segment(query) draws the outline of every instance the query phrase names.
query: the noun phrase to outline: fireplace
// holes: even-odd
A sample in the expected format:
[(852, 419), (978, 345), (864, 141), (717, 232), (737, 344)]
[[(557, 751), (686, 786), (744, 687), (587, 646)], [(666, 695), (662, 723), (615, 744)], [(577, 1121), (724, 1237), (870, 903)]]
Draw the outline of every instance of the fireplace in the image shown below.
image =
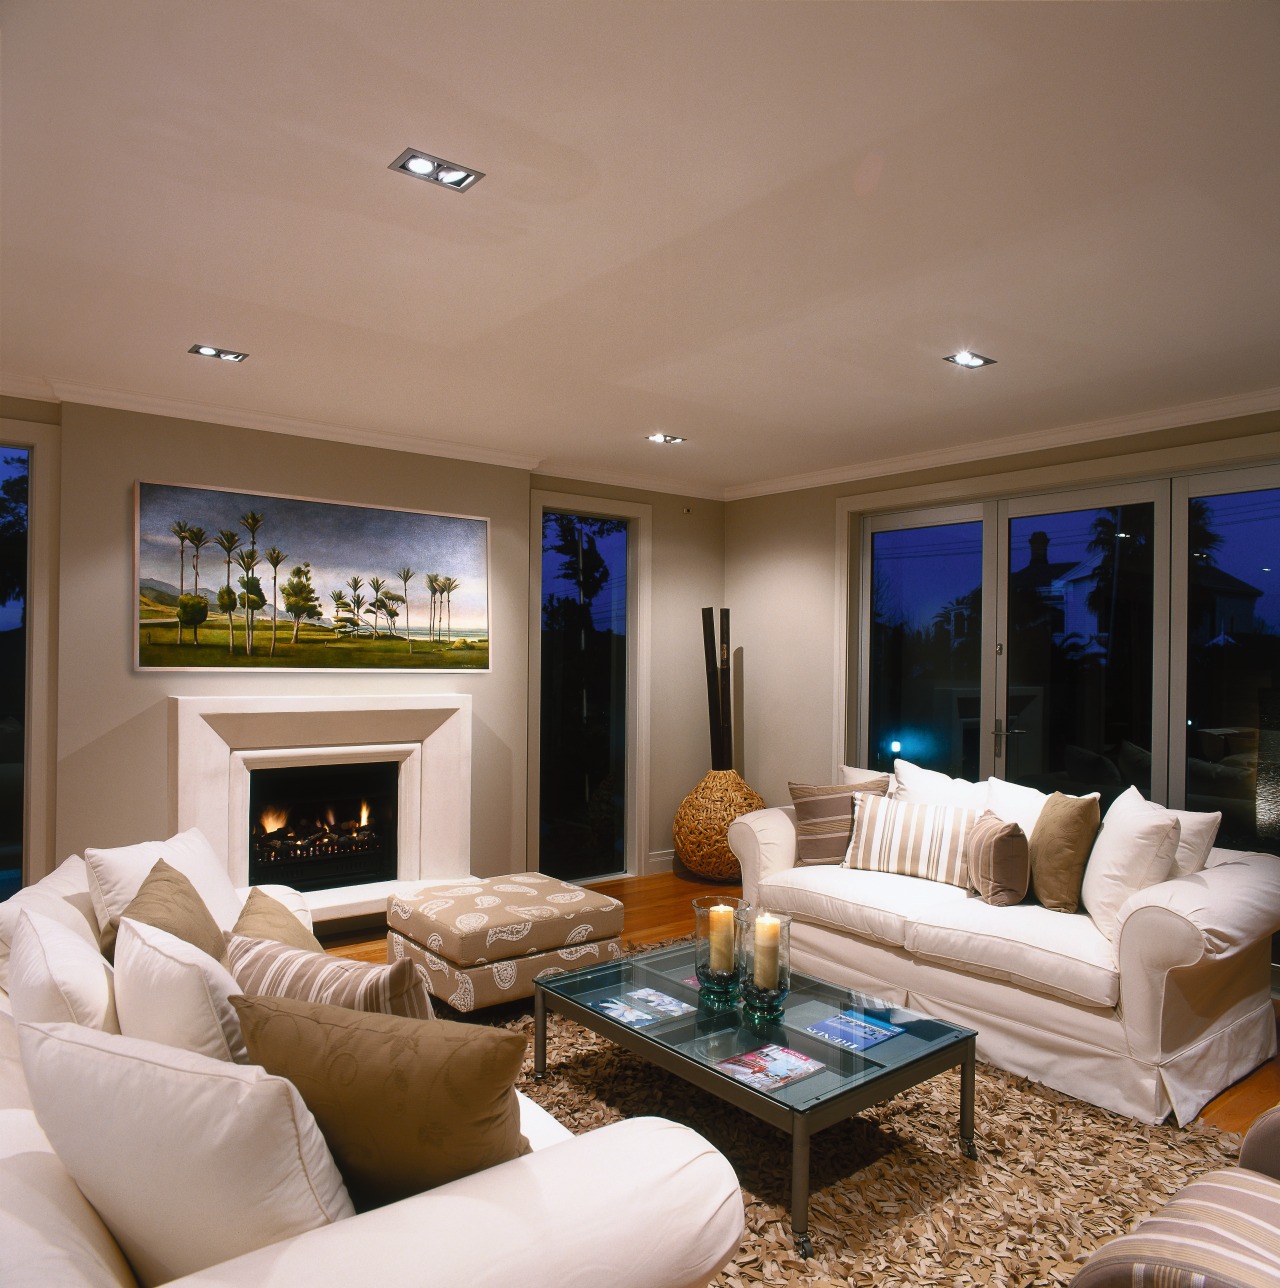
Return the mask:
[(285, 884), (305, 893), (397, 878), (397, 808), (399, 763), (393, 760), (370, 763), (309, 765), (249, 770), (249, 882)]

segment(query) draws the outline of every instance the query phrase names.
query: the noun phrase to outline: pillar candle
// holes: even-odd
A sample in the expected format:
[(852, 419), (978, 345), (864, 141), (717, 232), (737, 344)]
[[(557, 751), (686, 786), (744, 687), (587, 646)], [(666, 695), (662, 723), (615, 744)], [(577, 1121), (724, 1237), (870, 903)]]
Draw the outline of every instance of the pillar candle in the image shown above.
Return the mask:
[(754, 940), (754, 985), (761, 989), (777, 989), (779, 982), (779, 941), (780, 923), (778, 918), (767, 913), (762, 913), (755, 919)]
[(709, 967), (712, 972), (723, 973), (733, 972), (734, 964), (734, 908), (729, 905), (715, 905), (709, 909)]

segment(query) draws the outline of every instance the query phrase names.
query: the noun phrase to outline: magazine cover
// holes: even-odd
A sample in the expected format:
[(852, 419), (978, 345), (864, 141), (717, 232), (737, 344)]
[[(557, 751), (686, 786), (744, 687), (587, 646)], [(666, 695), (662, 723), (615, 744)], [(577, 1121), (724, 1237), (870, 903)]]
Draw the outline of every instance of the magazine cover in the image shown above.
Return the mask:
[(627, 1001), (654, 1012), (663, 1017), (684, 1015), (692, 1012), (697, 1008), (652, 988), (643, 988), (626, 994)]
[(601, 999), (590, 1004), (595, 1009), (615, 1020), (631, 1027), (642, 1027), (661, 1020), (691, 1013), (697, 1008), (652, 988), (642, 988), (628, 993), (621, 997)]
[(772, 1043), (753, 1050), (717, 1061), (716, 1066), (724, 1072), (754, 1089), (767, 1092), (810, 1075), (826, 1067), (823, 1063), (790, 1049)]
[(619, 998), (607, 998), (590, 1003), (591, 1007), (619, 1022), (632, 1027), (641, 1027), (656, 1022), (659, 1017), (648, 1012), (629, 1005)]
[(903, 1028), (885, 1021), (876, 1019), (858, 1011), (843, 1011), (807, 1026), (807, 1031), (850, 1050), (863, 1050), (905, 1031)]

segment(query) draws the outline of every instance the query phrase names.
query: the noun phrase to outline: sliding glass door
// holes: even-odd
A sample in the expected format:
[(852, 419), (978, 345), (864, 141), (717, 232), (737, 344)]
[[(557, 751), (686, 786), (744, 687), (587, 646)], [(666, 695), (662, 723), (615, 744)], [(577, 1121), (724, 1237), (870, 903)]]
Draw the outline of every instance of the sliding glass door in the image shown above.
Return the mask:
[(27, 724), (27, 701), (28, 495), (31, 449), (0, 444), (0, 901), (21, 887), (23, 875), (23, 846), (25, 811), (25, 755)]

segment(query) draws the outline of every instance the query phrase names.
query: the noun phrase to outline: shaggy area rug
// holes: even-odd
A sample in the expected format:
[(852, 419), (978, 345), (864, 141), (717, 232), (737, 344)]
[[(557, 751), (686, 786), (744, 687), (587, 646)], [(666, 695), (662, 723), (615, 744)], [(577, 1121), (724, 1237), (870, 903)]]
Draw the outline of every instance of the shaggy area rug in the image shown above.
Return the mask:
[(719, 1288), (767, 1285), (987, 1285), (1020, 1288), (1067, 1284), (1090, 1251), (1158, 1207), (1189, 1179), (1235, 1159), (1240, 1139), (1208, 1127), (1145, 1126), (982, 1064), (977, 1069), (976, 1123), (979, 1159), (966, 1161), (957, 1148), (959, 1072), (952, 1071), (816, 1135), (812, 1142), (809, 1229), (815, 1252), (805, 1259), (795, 1249), (789, 1222), (789, 1137), (649, 1064), (568, 1020), (549, 1015), (547, 1079), (539, 1085), (532, 1077), (532, 1017), (527, 1004), (488, 1019), (529, 1035), (531, 1048), (519, 1088), (577, 1134), (626, 1117), (654, 1114), (685, 1123), (717, 1145), (737, 1170), (747, 1214), (747, 1231), (739, 1254), (713, 1282)]

